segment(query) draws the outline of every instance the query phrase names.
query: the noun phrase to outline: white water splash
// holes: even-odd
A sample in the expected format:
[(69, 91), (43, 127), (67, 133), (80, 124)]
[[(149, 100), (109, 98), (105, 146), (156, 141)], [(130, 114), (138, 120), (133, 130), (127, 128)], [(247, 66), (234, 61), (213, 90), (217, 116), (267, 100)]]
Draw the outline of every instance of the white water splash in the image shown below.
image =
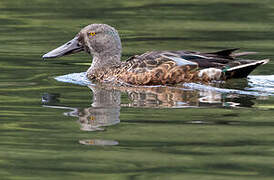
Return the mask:
[[(200, 84), (194, 83), (185, 83), (184, 86), (191, 89), (195, 90), (204, 91), (212, 91), (221, 93), (226, 94), (239, 94), (243, 95), (264, 96), (274, 96), (274, 75), (268, 75), (262, 76), (264, 75), (257, 76), (253, 75), (255, 76), (249, 76), (248, 79), (248, 86), (250, 87), (246, 87), (244, 90), (228, 89), (215, 87), (207, 85)], [(67, 83), (71, 83), (79, 85), (86, 86), (92, 84), (92, 83), (86, 76), (86, 72), (82, 72), (80, 73), (74, 73), (56, 77), (54, 78), (58, 81)]]
[(92, 84), (92, 83), (86, 76), (86, 72), (83, 72), (79, 73), (73, 73), (65, 75), (55, 77), (54, 79), (56, 79), (58, 81), (62, 82), (75, 84), (85, 86)]

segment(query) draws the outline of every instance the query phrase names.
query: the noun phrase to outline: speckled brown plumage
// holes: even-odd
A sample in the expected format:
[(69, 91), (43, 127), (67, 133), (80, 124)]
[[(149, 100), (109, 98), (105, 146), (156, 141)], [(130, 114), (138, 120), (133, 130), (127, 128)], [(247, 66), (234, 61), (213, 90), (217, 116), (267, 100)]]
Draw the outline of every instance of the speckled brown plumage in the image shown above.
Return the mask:
[(198, 77), (197, 66), (179, 66), (174, 62), (165, 58), (150, 59), (146, 61), (138, 58), (139, 57), (133, 57), (125, 62), (121, 63), (121, 65), (113, 67), (103, 68), (97, 69), (94, 74), (88, 74), (88, 78), (98, 80), (102, 82), (105, 81), (118, 81), (136, 85), (149, 85), (170, 84), (174, 84), (183, 82), (204, 81), (208, 81), (208, 77), (205, 75), (202, 77)]

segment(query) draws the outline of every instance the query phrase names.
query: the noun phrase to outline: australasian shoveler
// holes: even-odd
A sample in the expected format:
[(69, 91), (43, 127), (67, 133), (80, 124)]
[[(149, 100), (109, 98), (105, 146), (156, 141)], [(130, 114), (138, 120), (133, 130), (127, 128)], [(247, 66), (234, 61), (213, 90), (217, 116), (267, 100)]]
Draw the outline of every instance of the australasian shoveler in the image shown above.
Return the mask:
[(210, 82), (216, 80), (224, 80), (232, 78), (243, 78), (248, 76), (248, 74), (258, 66), (262, 64), (266, 64), (269, 60), (268, 59), (260, 60), (251, 60), (238, 58), (241, 56), (255, 53), (253, 52), (232, 53), (238, 49), (229, 49), (211, 53), (203, 53), (191, 51), (153, 51), (131, 57), (125, 61), (120, 61), (122, 48), (120, 38), (117, 31), (111, 26), (104, 24), (92, 24), (85, 27), (70, 41), (44, 55), (43, 58), (53, 58), (79, 52), (84, 50), (85, 51), (93, 56), (92, 64), (87, 71), (87, 77), (102, 82), (107, 81), (122, 82), (134, 85), (155, 85), (172, 84), (188, 82)]

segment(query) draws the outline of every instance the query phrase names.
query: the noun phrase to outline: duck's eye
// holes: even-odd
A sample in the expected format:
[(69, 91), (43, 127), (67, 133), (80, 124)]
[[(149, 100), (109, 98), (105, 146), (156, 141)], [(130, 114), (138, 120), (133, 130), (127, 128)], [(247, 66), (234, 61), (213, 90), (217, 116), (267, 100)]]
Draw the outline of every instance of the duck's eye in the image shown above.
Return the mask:
[(89, 38), (91, 36), (95, 36), (96, 33), (94, 32), (89, 32), (88, 34)]

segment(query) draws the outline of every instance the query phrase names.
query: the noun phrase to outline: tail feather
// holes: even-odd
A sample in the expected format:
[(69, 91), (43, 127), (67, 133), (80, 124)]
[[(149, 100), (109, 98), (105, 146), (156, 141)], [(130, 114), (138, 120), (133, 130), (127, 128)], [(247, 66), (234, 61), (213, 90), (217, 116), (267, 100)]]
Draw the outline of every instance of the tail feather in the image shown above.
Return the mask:
[(261, 60), (245, 64), (239, 65), (234, 67), (223, 69), (223, 72), (226, 79), (235, 78), (244, 78), (248, 76), (254, 69), (260, 65), (265, 64), (269, 62), (269, 59), (263, 59), (265, 60)]
[(215, 54), (220, 56), (229, 57), (233, 57), (231, 56), (234, 51), (239, 50), (239, 48), (234, 48), (232, 49), (227, 49), (215, 52), (209, 53), (210, 54)]
[(250, 55), (256, 54), (258, 52), (246, 52), (232, 53), (235, 51), (240, 49), (238, 48), (235, 48), (231, 49), (227, 49), (211, 53), (208, 54), (215, 54), (220, 56), (233, 58), (241, 56)]

